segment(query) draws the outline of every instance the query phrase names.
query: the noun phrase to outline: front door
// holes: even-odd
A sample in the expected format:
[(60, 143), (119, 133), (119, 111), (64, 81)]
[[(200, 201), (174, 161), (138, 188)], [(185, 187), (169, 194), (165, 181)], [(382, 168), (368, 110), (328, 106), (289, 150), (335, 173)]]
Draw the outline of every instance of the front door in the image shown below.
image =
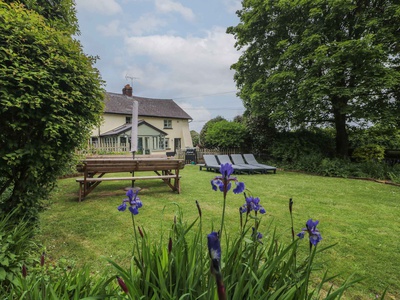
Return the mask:
[(174, 151), (176, 151), (180, 149), (181, 149), (181, 138), (174, 138)]

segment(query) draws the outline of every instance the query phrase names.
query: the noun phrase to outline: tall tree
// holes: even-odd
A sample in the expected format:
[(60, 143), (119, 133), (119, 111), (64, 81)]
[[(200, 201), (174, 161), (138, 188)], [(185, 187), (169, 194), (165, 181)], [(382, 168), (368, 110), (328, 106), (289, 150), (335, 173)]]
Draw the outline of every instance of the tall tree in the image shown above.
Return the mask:
[(246, 109), (254, 116), (262, 115), (267, 117), (277, 126), (288, 128), (295, 126), (333, 125), (336, 130), (336, 150), (338, 155), (344, 157), (348, 156), (348, 125), (360, 122), (376, 122), (386, 118), (399, 118), (399, 93), (395, 91), (400, 87), (400, 29), (400, 5), (398, 1), (380, 0), (371, 1), (357, 0), (244, 0), (242, 9), (237, 12), (241, 22), (236, 26), (228, 28), (227, 32), (233, 34), (236, 39), (236, 48), (244, 51), (238, 61), (232, 67), (236, 72), (234, 77)]
[(93, 59), (84, 55), (80, 43), (75, 40), (66, 32), (49, 25), (48, 19), (16, 3), (8, 4), (0, 0), (0, 163), (0, 212), (8, 212), (19, 206), (23, 208), (18, 216), (26, 214), (33, 220), (37, 217), (40, 201), (47, 196), (65, 167), (73, 158), (75, 149), (87, 140), (93, 126), (99, 123), (102, 111), (104, 94), (100, 74), (93, 66)]

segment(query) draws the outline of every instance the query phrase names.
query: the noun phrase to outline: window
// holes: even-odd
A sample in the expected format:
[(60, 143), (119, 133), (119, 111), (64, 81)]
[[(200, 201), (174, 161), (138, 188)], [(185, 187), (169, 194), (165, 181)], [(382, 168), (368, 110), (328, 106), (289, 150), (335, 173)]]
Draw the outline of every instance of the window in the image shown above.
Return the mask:
[(165, 145), (165, 149), (168, 149), (166, 150), (170, 149), (169, 146), (169, 139), (167, 138), (164, 139)]
[(164, 129), (172, 129), (172, 120), (164, 120)]
[(131, 124), (132, 122), (132, 117), (126, 117), (126, 122), (127, 124)]

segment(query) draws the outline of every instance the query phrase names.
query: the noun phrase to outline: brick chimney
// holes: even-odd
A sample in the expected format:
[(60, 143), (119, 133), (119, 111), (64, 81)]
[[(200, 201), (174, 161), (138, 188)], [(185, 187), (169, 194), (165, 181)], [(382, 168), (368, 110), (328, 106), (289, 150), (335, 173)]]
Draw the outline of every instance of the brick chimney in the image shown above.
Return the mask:
[(126, 84), (124, 88), (122, 90), (123, 95), (125, 95), (131, 97), (132, 97), (132, 93), (133, 91), (132, 87), (128, 84)]

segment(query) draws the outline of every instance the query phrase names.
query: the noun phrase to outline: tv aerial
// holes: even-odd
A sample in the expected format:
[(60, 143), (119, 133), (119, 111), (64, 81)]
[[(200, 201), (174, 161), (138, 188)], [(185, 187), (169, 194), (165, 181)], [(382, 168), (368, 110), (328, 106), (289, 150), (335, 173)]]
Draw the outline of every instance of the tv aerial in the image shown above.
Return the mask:
[(140, 78), (131, 76), (127, 74), (126, 73), (125, 79), (128, 80), (128, 78), (131, 82), (131, 86), (133, 86), (133, 80), (141, 79)]

